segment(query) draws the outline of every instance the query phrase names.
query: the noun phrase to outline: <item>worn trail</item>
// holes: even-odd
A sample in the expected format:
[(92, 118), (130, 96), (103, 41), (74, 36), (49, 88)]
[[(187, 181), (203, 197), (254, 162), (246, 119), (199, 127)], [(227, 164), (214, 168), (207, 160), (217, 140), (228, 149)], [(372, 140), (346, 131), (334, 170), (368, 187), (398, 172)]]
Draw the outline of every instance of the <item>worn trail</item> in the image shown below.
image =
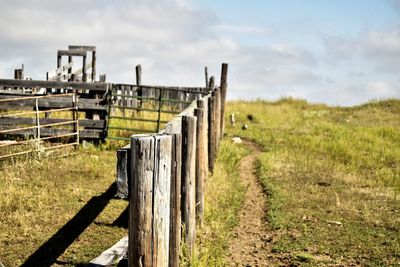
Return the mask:
[(271, 238), (266, 219), (266, 214), (267, 208), (266, 197), (258, 180), (255, 174), (255, 162), (260, 152), (259, 148), (255, 144), (247, 142), (248, 147), (253, 151), (242, 160), (239, 167), (242, 180), (246, 187), (245, 203), (239, 213), (239, 224), (234, 230), (235, 235), (230, 245), (227, 263), (231, 266), (271, 266), (272, 262), (269, 261), (271, 253)]

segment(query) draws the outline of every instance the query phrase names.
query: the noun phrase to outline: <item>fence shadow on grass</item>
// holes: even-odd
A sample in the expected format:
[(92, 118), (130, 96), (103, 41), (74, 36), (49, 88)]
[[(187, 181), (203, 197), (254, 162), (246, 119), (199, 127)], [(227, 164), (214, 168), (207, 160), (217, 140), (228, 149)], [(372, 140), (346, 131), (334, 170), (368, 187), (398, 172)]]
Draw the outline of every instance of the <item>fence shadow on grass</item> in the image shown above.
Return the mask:
[(24, 262), (21, 266), (28, 267), (35, 267), (39, 266), (43, 267), (50, 266), (55, 263), (58, 257), (64, 253), (64, 252), (78, 237), (96, 218), (104, 209), (112, 198), (113, 198), (116, 192), (116, 186), (114, 182), (105, 192), (98, 196), (93, 197), (81, 208), (77, 214), (60, 229)]

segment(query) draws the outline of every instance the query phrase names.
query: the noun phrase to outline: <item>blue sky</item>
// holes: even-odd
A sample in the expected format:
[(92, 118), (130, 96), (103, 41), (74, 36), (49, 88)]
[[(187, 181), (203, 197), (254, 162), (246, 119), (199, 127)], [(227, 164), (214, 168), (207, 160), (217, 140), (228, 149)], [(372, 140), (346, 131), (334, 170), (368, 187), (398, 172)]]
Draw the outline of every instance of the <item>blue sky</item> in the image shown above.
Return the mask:
[(100, 73), (106, 73), (110, 82), (134, 82), (133, 69), (136, 64), (142, 64), (144, 70), (143, 78), (146, 84), (204, 85), (203, 68), (208, 66), (212, 74), (219, 75), (221, 62), (230, 63), (228, 98), (233, 99), (276, 99), (289, 96), (335, 105), (356, 105), (373, 99), (400, 98), (400, 0), (279, 0), (219, 1), (203, 0), (117, 0), (113, 1), (97, 0), (72, 0), (68, 2), (55, 0), (3, 0), (0, 4), (3, 15), (0, 19), (0, 77), (7, 78), (12, 76), (12, 70), (24, 63), (28, 75), (35, 79), (43, 79), (46, 72), (55, 68), (56, 50), (66, 48), (69, 44), (96, 45), (98, 52), (98, 68)]

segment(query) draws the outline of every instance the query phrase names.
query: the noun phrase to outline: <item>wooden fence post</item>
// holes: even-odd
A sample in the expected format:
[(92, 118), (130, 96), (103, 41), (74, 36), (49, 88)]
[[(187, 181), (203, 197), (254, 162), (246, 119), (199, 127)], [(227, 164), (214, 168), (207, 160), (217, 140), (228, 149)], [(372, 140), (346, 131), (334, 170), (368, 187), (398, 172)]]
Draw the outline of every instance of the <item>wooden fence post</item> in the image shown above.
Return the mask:
[[(206, 174), (205, 163), (206, 152), (205, 154), (207, 144), (205, 139), (206, 135), (205, 116), (205, 110), (201, 108), (197, 108), (194, 110), (194, 114), (197, 119), (197, 123), (196, 146), (196, 217), (198, 223), (201, 227), (203, 225), (204, 209), (204, 182)], [(204, 106), (204, 101), (200, 100), (197, 102), (203, 102), (202, 106)]]
[(190, 116), (183, 116), (182, 119), (182, 174), (182, 188), (181, 192), (182, 196), (182, 221), (185, 226), (185, 243), (187, 244), (190, 256), (193, 250), (195, 242), (196, 228), (196, 196), (195, 181), (196, 147), (196, 117)]
[(212, 173), (214, 169), (215, 153), (215, 140), (216, 142), (215, 133), (216, 135), (215, 128), (215, 97), (213, 93), (209, 98), (208, 103), (208, 161), (209, 169)]
[(208, 67), (205, 67), (205, 85), (207, 89), (209, 86), (208, 71)]
[(131, 145), (132, 151), (132, 174), (129, 214), (129, 266), (148, 266), (153, 267), (168, 266), (169, 251), (170, 215), (170, 199), (171, 157), (172, 137), (168, 135), (160, 135), (150, 136), (138, 135), (132, 137)]
[(152, 266), (152, 215), (153, 199), (152, 194), (153, 186), (154, 164), (154, 138), (151, 136), (134, 137), (133, 135), (131, 142), (132, 156), (132, 169), (133, 173), (132, 177), (131, 186), (129, 212), (129, 266)]
[(137, 95), (139, 98), (137, 100), (139, 108), (142, 108), (142, 101), (141, 97), (143, 97), (143, 90), (140, 86), (142, 83), (142, 70), (141, 65), (137, 65), (135, 69), (136, 71), (136, 85), (138, 86), (137, 91)]
[(209, 82), (209, 86), (210, 88), (214, 88), (215, 84), (215, 77), (213, 76), (211, 76)]
[(152, 242), (153, 248), (153, 261), (152, 263), (154, 267), (169, 266), (169, 251), (170, 235), (169, 237), (170, 229), (170, 211), (171, 179), (171, 155), (172, 137), (169, 135), (155, 135), (155, 163), (153, 191), (153, 238)]
[(221, 74), (221, 83), (220, 81), (221, 95), (221, 138), (222, 138), (224, 134), (225, 124), (225, 106), (227, 91), (227, 79), (228, 65), (227, 63), (223, 63), (222, 65)]
[(209, 128), (208, 121), (208, 107), (209, 97), (207, 96), (202, 99), (197, 101), (197, 108), (205, 109), (204, 110), (204, 157), (204, 170), (205, 174), (204, 178), (207, 179), (208, 175), (209, 166), (208, 153), (208, 142), (209, 138), (208, 131), (209, 131), (208, 126)]
[(181, 240), (181, 179), (181, 162), (182, 142), (182, 138), (181, 134), (173, 134), (172, 137), (171, 164), (171, 180), (170, 213), (170, 237), (169, 260), (169, 267), (179, 267), (180, 242)]
[(215, 118), (214, 123), (215, 139), (214, 150), (215, 158), (217, 158), (217, 153), (219, 146), (220, 136), (221, 138), (220, 131), (220, 93), (219, 89), (215, 89), (212, 93), (212, 94), (214, 97), (214, 110)]

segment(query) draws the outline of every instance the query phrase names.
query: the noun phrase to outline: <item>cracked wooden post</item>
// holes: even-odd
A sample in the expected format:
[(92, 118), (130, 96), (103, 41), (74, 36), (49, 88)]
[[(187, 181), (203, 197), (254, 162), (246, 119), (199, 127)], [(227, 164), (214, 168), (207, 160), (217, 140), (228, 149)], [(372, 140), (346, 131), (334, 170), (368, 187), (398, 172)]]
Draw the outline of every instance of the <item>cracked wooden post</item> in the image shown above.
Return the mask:
[(170, 215), (170, 203), (171, 155), (172, 137), (168, 135), (137, 135), (132, 137), (131, 141), (132, 155), (132, 179), (130, 196), (129, 215), (129, 266), (140, 266), (161, 267), (168, 266), (169, 251)]
[[(206, 150), (206, 139), (205, 112), (205, 108), (197, 108), (194, 110), (194, 114), (197, 119), (196, 150), (196, 220), (199, 226), (203, 226), (204, 210), (204, 182), (206, 174), (205, 164)], [(204, 101), (198, 100), (197, 102), (198, 106), (204, 107)]]
[(132, 176), (133, 182), (131, 184), (129, 211), (129, 266), (152, 266), (152, 213), (153, 199), (152, 194), (153, 186), (154, 164), (154, 138), (151, 136), (143, 137), (145, 136), (137, 137), (133, 136), (131, 141), (132, 155)]
[(188, 248), (189, 256), (192, 254), (195, 243), (196, 227), (196, 190), (195, 186), (196, 150), (196, 124), (197, 118), (192, 116), (182, 116), (182, 171), (182, 187), (181, 191), (182, 197), (182, 222), (184, 225), (184, 231), (185, 242)]
[(169, 135), (155, 135), (155, 163), (153, 191), (153, 239), (152, 243), (153, 247), (153, 257), (152, 261), (153, 267), (165, 267), (169, 266), (170, 222), (170, 210), (171, 178), (171, 155), (172, 137)]
[(181, 240), (181, 162), (182, 142), (182, 138), (181, 134), (172, 134), (171, 164), (171, 182), (170, 211), (170, 223), (169, 264), (170, 267), (179, 267), (179, 260)]
[(210, 98), (208, 100), (208, 163), (209, 169), (212, 173), (214, 169), (215, 153), (216, 136), (215, 125), (215, 95), (211, 94)]
[(227, 91), (227, 81), (228, 65), (227, 63), (223, 63), (222, 65), (221, 72), (221, 79), (220, 84), (221, 92), (220, 90), (221, 96), (221, 131), (220, 129), (221, 135), (221, 139), (224, 135), (225, 125), (225, 106)]

